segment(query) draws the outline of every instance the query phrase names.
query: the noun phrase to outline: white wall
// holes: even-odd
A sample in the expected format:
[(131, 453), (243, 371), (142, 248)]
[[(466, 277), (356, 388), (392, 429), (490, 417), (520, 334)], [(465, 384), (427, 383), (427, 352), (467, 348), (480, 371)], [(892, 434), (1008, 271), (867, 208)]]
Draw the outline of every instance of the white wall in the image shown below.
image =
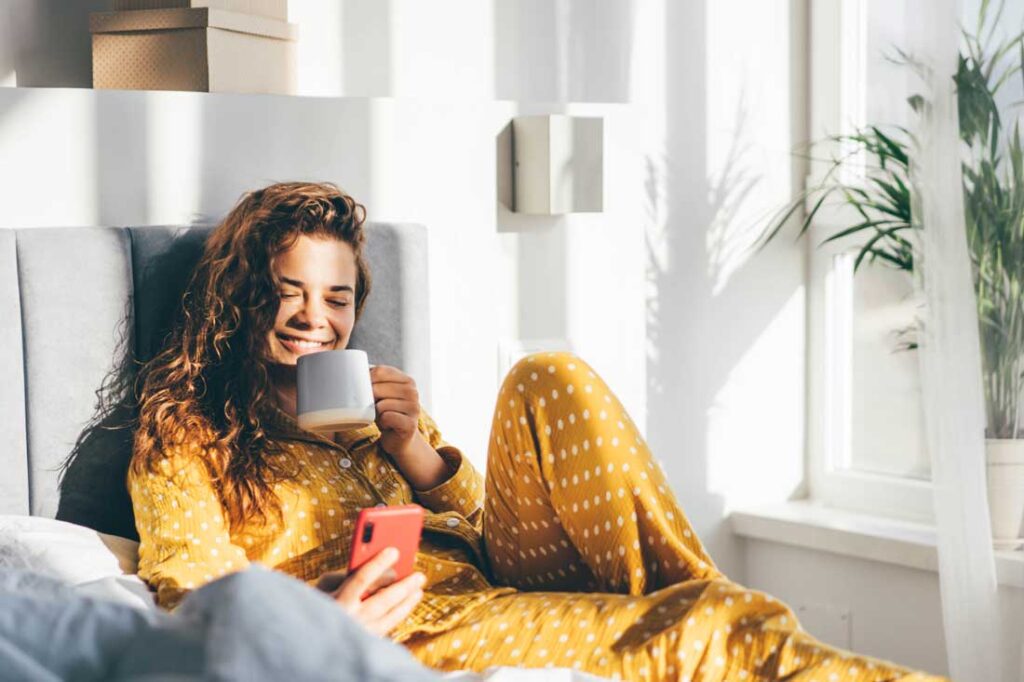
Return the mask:
[[(948, 674), (938, 576), (935, 572), (751, 539), (747, 541), (745, 557), (751, 587), (769, 592), (786, 602), (797, 611), (807, 628), (833, 644), (938, 674)], [(1024, 590), (1007, 585), (999, 585), (999, 601), (1004, 633), (1002, 652), (1008, 680), (1019, 680), (1024, 672), (1022, 665), (1020, 635), (1024, 630)], [(847, 616), (845, 621), (838, 620), (844, 612)]]

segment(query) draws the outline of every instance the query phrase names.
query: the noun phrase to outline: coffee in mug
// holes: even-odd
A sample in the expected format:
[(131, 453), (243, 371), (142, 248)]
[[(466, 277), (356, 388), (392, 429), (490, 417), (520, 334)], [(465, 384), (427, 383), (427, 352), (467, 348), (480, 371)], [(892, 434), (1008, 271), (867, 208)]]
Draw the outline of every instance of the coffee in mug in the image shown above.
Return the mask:
[(299, 355), (297, 362), (297, 420), (300, 427), (306, 430), (321, 433), (327, 433), (366, 426), (374, 422), (376, 415), (367, 352), (355, 349), (339, 349)]

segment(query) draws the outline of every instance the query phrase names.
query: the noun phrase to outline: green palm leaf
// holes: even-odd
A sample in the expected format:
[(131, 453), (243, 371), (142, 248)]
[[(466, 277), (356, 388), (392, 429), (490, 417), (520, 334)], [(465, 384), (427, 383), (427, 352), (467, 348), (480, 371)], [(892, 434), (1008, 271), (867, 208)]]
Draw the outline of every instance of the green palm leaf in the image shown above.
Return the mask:
[[(1016, 75), (1024, 81), (1024, 31), (995, 44), (995, 25), (1004, 10), (1002, 1), (993, 13), (989, 0), (982, 0), (975, 34), (965, 33), (955, 76), (961, 139), (966, 153), (962, 168), (966, 230), (975, 284), (983, 360), (989, 437), (1024, 438), (1021, 418), (1024, 383), (1024, 149), (1016, 122), (1008, 133), (1003, 124), (997, 94)], [(908, 130), (870, 125), (846, 135), (832, 135), (822, 142), (852, 149), (845, 157), (833, 158), (823, 179), (774, 215), (767, 227), (764, 243), (775, 237), (804, 208), (812, 204), (800, 221), (799, 235), (805, 234), (828, 198), (835, 197), (855, 212), (856, 220), (820, 241), (820, 245), (851, 239), (863, 240), (854, 262), (854, 271), (871, 262), (912, 272), (915, 261), (914, 231), (921, 228), (914, 224), (912, 212), (912, 188), (908, 182), (913, 138)], [(861, 181), (851, 183), (840, 170), (856, 157), (866, 159), (866, 170)], [(913, 111), (921, 113), (929, 106), (925, 97), (915, 94), (906, 100)], [(908, 54), (896, 49), (906, 65), (920, 68)], [(903, 348), (914, 348), (917, 344), (903, 343)]]

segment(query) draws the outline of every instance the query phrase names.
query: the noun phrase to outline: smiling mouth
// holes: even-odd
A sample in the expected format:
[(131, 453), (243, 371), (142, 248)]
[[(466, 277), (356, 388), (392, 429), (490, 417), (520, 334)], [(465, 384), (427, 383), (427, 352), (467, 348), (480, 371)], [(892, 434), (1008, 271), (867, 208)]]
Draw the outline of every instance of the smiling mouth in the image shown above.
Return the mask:
[(332, 345), (334, 341), (312, 341), (289, 336), (281, 333), (276, 333), (276, 335), (282, 342), (299, 349), (312, 349), (323, 348)]

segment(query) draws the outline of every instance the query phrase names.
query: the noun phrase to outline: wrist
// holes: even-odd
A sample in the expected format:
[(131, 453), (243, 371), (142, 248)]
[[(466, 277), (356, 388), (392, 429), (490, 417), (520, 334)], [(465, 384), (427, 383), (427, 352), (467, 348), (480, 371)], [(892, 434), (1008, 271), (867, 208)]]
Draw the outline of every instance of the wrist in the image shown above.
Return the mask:
[(432, 489), (450, 478), (454, 471), (447, 459), (443, 458), (429, 443), (421, 433), (417, 432), (400, 454), (390, 453), (397, 467), (412, 486), (415, 491), (420, 492)]
[(436, 453), (418, 430), (398, 451), (389, 453), (397, 463), (403, 464), (410, 462), (425, 461), (431, 454)]

